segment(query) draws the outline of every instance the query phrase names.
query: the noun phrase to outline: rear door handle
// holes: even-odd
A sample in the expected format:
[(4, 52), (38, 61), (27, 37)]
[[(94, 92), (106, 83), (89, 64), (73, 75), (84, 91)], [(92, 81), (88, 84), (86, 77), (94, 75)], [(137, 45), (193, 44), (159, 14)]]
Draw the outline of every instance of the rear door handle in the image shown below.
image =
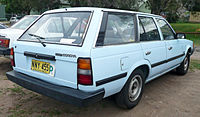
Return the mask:
[(151, 51), (149, 51), (144, 54), (149, 55), (151, 54)]
[(31, 57), (39, 59), (44, 59), (49, 60), (56, 61), (55, 56), (54, 56), (43, 54), (30, 52), (25, 51), (24, 53), (24, 57), (25, 56)]
[(173, 48), (174, 47), (169, 47), (168, 50), (172, 50)]

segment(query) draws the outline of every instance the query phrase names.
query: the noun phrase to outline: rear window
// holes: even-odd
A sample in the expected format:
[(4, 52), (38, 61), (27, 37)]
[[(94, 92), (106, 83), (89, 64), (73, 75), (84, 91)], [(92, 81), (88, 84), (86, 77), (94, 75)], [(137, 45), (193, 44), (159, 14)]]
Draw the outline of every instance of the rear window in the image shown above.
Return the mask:
[(62, 13), (48, 14), (44, 15), (34, 24), (28, 29), (20, 39), (20, 40), (35, 41), (39, 41), (36, 39), (40, 37), (41, 41), (48, 43), (54, 43), (72, 45), (81, 45), (83, 41), (84, 35), (85, 34), (91, 12), (69, 12), (67, 13)]
[(25, 30), (32, 22), (38, 18), (38, 16), (26, 16), (24, 17), (19, 21), (12, 26), (10, 27), (13, 29), (18, 29)]
[(5, 27), (0, 24), (0, 29), (4, 29)]

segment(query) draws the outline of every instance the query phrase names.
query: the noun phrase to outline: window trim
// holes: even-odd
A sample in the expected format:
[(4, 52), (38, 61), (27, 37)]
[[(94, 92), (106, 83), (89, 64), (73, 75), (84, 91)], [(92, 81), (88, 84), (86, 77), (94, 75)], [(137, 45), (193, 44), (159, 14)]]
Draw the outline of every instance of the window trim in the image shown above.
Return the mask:
[(50, 44), (65, 45), (70, 46), (82, 47), (84, 43), (86, 36), (88, 32), (89, 27), (93, 16), (94, 11), (89, 11), (90, 10), (86, 11), (69, 11), (59, 12), (47, 13), (43, 14), (34, 21), (23, 33), (17, 40), (17, 41), (21, 41), (30, 42), (40, 43), (39, 41), (33, 40), (26, 40), (20, 39), (33, 25), (45, 15), (53, 14), (64, 13), (79, 12), (89, 12), (90, 14), (89, 18), (88, 19), (88, 23), (84, 32), (82, 40), (83, 40), (80, 44), (76, 45), (78, 44), (69, 44), (59, 43), (51, 42), (47, 42), (43, 41), (45, 42), (43, 43)]
[[(106, 46), (119, 45), (134, 43), (137, 43), (138, 41), (138, 37), (137, 39), (138, 35), (138, 31), (136, 30), (137, 28), (137, 24), (136, 26), (137, 22), (137, 14), (135, 13), (123, 12), (107, 11), (103, 11), (102, 10), (103, 14), (102, 20), (99, 32), (95, 45), (95, 47), (102, 47)], [(134, 30), (135, 28), (134, 34), (135, 32), (134, 38), (135, 36), (135, 41), (133, 42), (126, 42), (114, 44), (108, 44), (104, 45), (104, 42), (103, 44), (105, 37), (106, 31), (108, 19), (108, 15), (110, 14), (123, 15), (129, 15), (133, 16)], [(102, 43), (98, 45), (98, 41), (101, 41)]]
[[(139, 42), (147, 42), (158, 41), (162, 41), (162, 37), (161, 37), (159, 28), (156, 21), (155, 22), (155, 17), (154, 16), (150, 16), (146, 15), (148, 16), (144, 15), (138, 15), (138, 30), (139, 34), (138, 32), (139, 38)], [(155, 40), (145, 41), (141, 41), (140, 38), (140, 28), (139, 24), (140, 20), (139, 17), (150, 18), (152, 19), (156, 27), (159, 34), (160, 40)]]
[(167, 21), (166, 19), (162, 18), (155, 18), (155, 22), (156, 21), (159, 28), (162, 36), (163, 40), (167, 41), (168, 40), (164, 39), (162, 31), (159, 25), (158, 25), (158, 21), (156, 20), (163, 20), (168, 26), (171, 30), (174, 35), (174, 39), (167, 39), (170, 40), (177, 40), (176, 35), (176, 33), (172, 27)]

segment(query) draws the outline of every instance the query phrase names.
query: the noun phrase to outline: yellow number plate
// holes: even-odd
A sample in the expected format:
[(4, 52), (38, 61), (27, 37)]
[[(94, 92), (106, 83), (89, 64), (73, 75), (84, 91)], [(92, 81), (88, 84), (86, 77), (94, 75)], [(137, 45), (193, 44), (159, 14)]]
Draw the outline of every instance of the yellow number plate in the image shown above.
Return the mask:
[(48, 74), (50, 73), (50, 63), (46, 62), (38, 61), (36, 60), (32, 60), (31, 70), (42, 72)]

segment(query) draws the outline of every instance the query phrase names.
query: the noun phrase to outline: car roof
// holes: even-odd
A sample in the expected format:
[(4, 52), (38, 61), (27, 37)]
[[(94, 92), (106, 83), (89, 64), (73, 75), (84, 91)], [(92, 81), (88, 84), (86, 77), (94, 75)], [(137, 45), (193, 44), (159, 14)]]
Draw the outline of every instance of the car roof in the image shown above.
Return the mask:
[(157, 17), (164, 18), (161, 16), (148, 13), (139, 12), (126, 10), (114, 9), (104, 8), (90, 7), (72, 7), (70, 8), (65, 8), (59, 9), (51, 10), (44, 12), (44, 14), (53, 13), (59, 12), (72, 11), (103, 11), (114, 12), (129, 13), (133, 13), (141, 15), (146, 15), (154, 17)]
[(23, 17), (39, 17), (41, 15), (26, 15)]

